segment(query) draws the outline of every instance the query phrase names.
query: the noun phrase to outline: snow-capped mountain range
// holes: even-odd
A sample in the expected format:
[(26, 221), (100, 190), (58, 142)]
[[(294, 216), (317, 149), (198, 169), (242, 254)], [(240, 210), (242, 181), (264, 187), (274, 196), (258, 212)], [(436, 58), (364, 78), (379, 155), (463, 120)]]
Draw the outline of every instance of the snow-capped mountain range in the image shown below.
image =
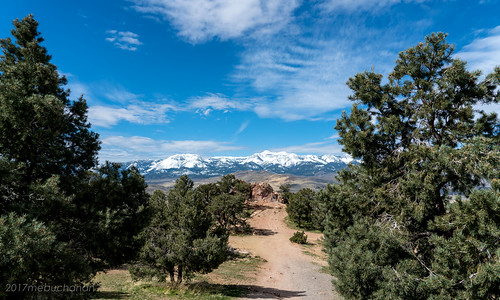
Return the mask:
[(160, 178), (174, 178), (185, 174), (195, 178), (203, 178), (223, 175), (240, 171), (247, 171), (251, 170), (260, 171), (266, 171), (281, 174), (289, 174), (305, 176), (313, 176), (337, 172), (339, 170), (347, 167), (348, 163), (352, 162), (357, 163), (348, 156), (326, 155), (319, 156), (315, 155), (298, 155), (293, 153), (264, 151), (247, 157), (238, 157), (222, 156), (205, 158), (199, 155), (191, 154), (181, 154), (173, 155), (165, 159), (132, 161), (124, 164), (124, 168), (136, 167), (142, 175), (149, 179)]

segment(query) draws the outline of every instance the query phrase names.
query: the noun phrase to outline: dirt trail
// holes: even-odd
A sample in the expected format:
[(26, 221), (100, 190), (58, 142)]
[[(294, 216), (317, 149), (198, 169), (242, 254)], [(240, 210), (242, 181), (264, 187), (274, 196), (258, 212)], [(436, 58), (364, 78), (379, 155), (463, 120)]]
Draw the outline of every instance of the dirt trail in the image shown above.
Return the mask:
[[(244, 299), (341, 299), (332, 291), (331, 276), (320, 272), (321, 266), (327, 263), (317, 255), (322, 255), (319, 245), (306, 247), (289, 242), (289, 238), (296, 231), (287, 227), (283, 220), (287, 214), (284, 205), (267, 203), (260, 206), (249, 221), (250, 225), (254, 228), (255, 234), (251, 236), (231, 236), (230, 243), (233, 247), (249, 251), (253, 255), (257, 255), (267, 260), (256, 276), (256, 281), (252, 286)], [(322, 234), (308, 233), (308, 242), (316, 243)], [(304, 251), (311, 252), (305, 255)]]

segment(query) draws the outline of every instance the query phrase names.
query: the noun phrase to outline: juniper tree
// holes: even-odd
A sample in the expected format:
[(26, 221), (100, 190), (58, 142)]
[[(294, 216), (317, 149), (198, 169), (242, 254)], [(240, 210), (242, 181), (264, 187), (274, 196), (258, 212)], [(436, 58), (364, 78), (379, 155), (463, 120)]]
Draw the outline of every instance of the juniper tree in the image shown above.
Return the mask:
[(241, 180), (236, 178), (233, 174), (229, 174), (222, 177), (219, 181), (214, 184), (200, 185), (196, 190), (203, 195), (207, 202), (207, 208), (216, 224), (217, 230), (222, 234), (226, 234), (233, 229), (246, 229), (248, 226), (244, 209), (245, 200), (250, 198), (251, 194), (251, 185)]
[(286, 204), (288, 204), (291, 194), (292, 194), (290, 190), (291, 186), (289, 183), (284, 184), (280, 185), (278, 192), (281, 196), (283, 198), (283, 202)]
[(296, 193), (290, 194), (287, 205), (286, 210), (291, 221), (297, 224), (298, 227), (303, 228), (314, 228), (312, 217), (313, 208), (314, 204), (315, 192), (309, 188), (305, 188), (300, 190)]
[[(344, 112), (336, 125), (344, 151), (363, 161), (358, 165), (352, 165), (338, 174), (339, 184), (329, 187), (322, 198), (327, 200), (326, 246), (336, 289), (348, 299), (456, 299), (497, 299), (500, 295), (500, 154), (499, 141), (500, 123), (495, 113), (488, 114), (480, 110), (480, 104), (499, 103), (500, 68), (483, 78), (479, 71), (469, 71), (465, 62), (453, 57), (454, 47), (446, 42), (446, 34), (438, 33), (426, 37), (425, 42), (400, 53), (393, 71), (385, 82), (382, 75), (371, 72), (358, 73), (347, 82), (353, 93), (350, 99), (354, 102), (350, 114)], [(478, 186), (491, 183), (490, 188), (479, 190)]]
[(245, 199), (250, 198), (251, 194), (251, 185), (237, 178), (233, 174), (229, 174), (223, 176), (216, 184), (220, 192), (223, 193), (233, 195), (241, 195)]
[[(193, 189), (193, 182), (185, 175), (177, 179), (174, 186), (167, 195), (157, 189), (151, 198), (151, 208), (154, 213), (150, 225), (143, 231), (142, 236), (145, 242), (142, 248), (137, 263), (129, 269), (134, 279), (146, 278), (164, 281), (169, 278), (172, 283), (181, 283), (184, 277), (198, 272), (205, 273), (210, 272), (224, 261), (228, 254), (227, 235), (217, 235), (211, 213), (207, 209), (206, 204), (203, 200), (203, 195)], [(177, 281), (174, 280), (177, 273)]]

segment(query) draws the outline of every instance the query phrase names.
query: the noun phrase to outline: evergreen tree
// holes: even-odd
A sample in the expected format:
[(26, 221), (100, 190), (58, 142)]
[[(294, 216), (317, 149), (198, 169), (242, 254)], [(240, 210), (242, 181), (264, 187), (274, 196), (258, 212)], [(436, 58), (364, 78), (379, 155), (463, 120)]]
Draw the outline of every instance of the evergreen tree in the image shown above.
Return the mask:
[[(347, 83), (354, 93), (350, 98), (355, 102), (349, 115), (345, 111), (336, 124), (345, 151), (363, 162), (340, 172), (338, 176), (339, 184), (328, 188), (322, 197), (329, 202), (325, 234), (327, 251), (336, 289), (348, 299), (498, 299), (500, 295), (500, 187), (498, 179), (500, 174), (499, 121), (496, 115), (476, 110), (476, 104), (499, 102), (500, 67), (482, 81), (480, 71), (471, 72), (467, 70), (466, 63), (453, 57), (453, 46), (447, 43), (443, 33), (428, 35), (425, 42), (400, 53), (393, 72), (389, 76), (387, 83), (383, 83), (382, 75), (366, 71), (353, 77)], [(491, 188), (480, 190), (476, 188), (486, 182), (491, 183)], [(458, 193), (462, 195), (454, 199), (449, 193)]]
[(246, 224), (246, 220), (243, 217), (244, 205), (245, 199), (240, 195), (232, 195), (224, 193), (212, 198), (210, 203), (207, 207), (207, 210), (211, 213), (214, 220), (218, 228), (222, 232), (227, 232), (232, 229), (240, 225), (244, 226)]
[(87, 106), (85, 100), (81, 98), (73, 102), (69, 100), (69, 90), (65, 90), (64, 85), (68, 82), (64, 76), (60, 76), (55, 65), (50, 63), (51, 57), (42, 45), (43, 39), (37, 29), (39, 23), (30, 15), (20, 20), (15, 19), (12, 34), (15, 39), (15, 43), (9, 38), (0, 40), (0, 45), (4, 54), (0, 57), (0, 152), (3, 157), (20, 163), (24, 163), (26, 182), (31, 182), (35, 179), (46, 179), (54, 174), (60, 175), (63, 181), (95, 166), (97, 152), (100, 148), (97, 134), (90, 130), (90, 125), (87, 121)]
[(281, 196), (283, 199), (283, 203), (288, 205), (291, 194), (292, 194), (290, 190), (291, 186), (288, 182), (287, 184), (280, 185), (278, 192)]
[[(160, 281), (164, 281), (169, 277), (172, 283), (181, 283), (184, 277), (197, 272), (206, 273), (211, 271), (225, 261), (228, 253), (227, 235), (217, 235), (212, 217), (203, 200), (203, 195), (193, 189), (193, 182), (185, 175), (177, 180), (173, 189), (166, 195), (160, 191), (156, 191), (151, 198), (151, 207), (154, 213), (150, 224), (142, 234), (145, 241), (137, 263), (129, 269), (134, 279), (147, 278), (154, 278)], [(174, 280), (177, 273), (177, 281)]]
[[(65, 230), (61, 235), (74, 243), (78, 243), (93, 259), (92, 265), (98, 270), (120, 265), (134, 259), (142, 245), (142, 241), (137, 238), (142, 229), (148, 225), (151, 213), (149, 206), (149, 196), (146, 192), (147, 186), (143, 177), (135, 168), (123, 170), (120, 164), (114, 163), (107, 163), (93, 172), (88, 172), (78, 184), (79, 193), (74, 196), (73, 202), (74, 206), (70, 213), (71, 219)], [(80, 232), (76, 237), (71, 234), (72, 230)], [(68, 215), (60, 218), (69, 219)]]
[[(41, 43), (43, 39), (37, 29), (39, 25), (30, 14), (20, 21), (15, 19), (13, 32), (14, 42), (9, 38), (0, 40), (3, 54), (0, 58), (0, 194), (0, 245), (1, 251), (0, 278), (2, 286), (14, 283), (33, 285), (63, 285), (88, 284), (96, 272), (106, 267), (122, 263), (134, 257), (138, 243), (133, 236), (146, 224), (148, 216), (146, 186), (143, 178), (134, 170), (119, 172), (119, 165), (110, 165), (91, 171), (96, 166), (99, 147), (98, 135), (90, 130), (90, 125), (87, 121), (87, 106), (83, 97), (73, 102), (69, 100), (69, 90), (65, 90), (66, 79), (57, 72), (57, 67), (50, 62), (51, 57)], [(9, 294), (10, 298), (29, 297), (25, 294)], [(45, 295), (45, 296), (66, 298), (78, 295)], [(5, 249), (13, 250), (6, 254)], [(18, 238), (11, 239), (18, 233)], [(15, 270), (16, 266), (22, 270)]]
[(229, 174), (223, 176), (216, 184), (220, 193), (235, 195), (237, 194), (242, 196), (245, 200), (246, 199), (250, 198), (251, 194), (251, 185), (241, 180), (236, 178), (234, 174)]
[[(88, 282), (90, 273), (82, 257), (78, 255), (65, 243), (59, 242), (53, 232), (41, 222), (34, 220), (30, 220), (24, 215), (19, 217), (15, 212), (0, 216), (0, 254), (0, 283), (3, 287), (0, 291), (0, 299), (36, 299), (40, 298), (40, 292), (27, 287), (28, 285), (43, 286), (77, 285)], [(52, 299), (67, 299), (77, 296), (64, 292), (44, 291), (44, 297)]]
[(297, 224), (298, 227), (303, 228), (312, 229), (315, 227), (313, 223), (313, 210), (315, 198), (315, 192), (309, 188), (305, 188), (300, 190), (296, 193), (290, 195), (288, 204), (286, 210), (291, 221)]
[(248, 226), (244, 209), (245, 200), (250, 198), (251, 192), (251, 185), (237, 178), (232, 174), (222, 176), (221, 180), (214, 184), (200, 185), (196, 190), (203, 195), (206, 201), (208, 210), (212, 215), (212, 217), (220, 234), (227, 234), (231, 229), (239, 230), (243, 228), (245, 230)]

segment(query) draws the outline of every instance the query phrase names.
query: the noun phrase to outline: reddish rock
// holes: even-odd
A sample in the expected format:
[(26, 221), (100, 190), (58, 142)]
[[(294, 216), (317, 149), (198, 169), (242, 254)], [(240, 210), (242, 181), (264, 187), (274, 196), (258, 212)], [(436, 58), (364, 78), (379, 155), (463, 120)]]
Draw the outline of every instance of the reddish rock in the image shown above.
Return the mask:
[(251, 188), (252, 186), (252, 191), (250, 201), (272, 202), (276, 202), (283, 203), (283, 199), (279, 193), (273, 191), (273, 188), (267, 183), (252, 183)]

